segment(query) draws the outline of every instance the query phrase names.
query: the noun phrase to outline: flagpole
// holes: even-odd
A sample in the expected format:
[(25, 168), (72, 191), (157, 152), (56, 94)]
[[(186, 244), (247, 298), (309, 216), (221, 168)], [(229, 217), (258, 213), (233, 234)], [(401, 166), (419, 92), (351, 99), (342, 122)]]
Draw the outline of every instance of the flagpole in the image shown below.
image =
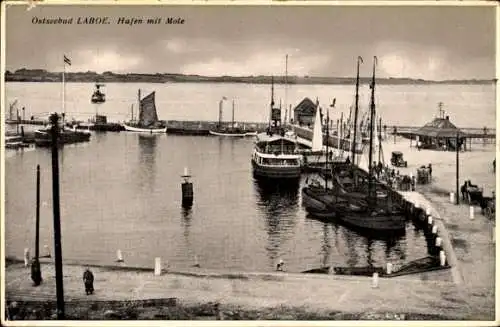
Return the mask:
[(63, 111), (62, 117), (62, 121), (63, 127), (64, 129), (65, 110), (65, 81), (66, 63), (64, 56), (63, 59), (63, 64), (62, 83), (62, 113)]

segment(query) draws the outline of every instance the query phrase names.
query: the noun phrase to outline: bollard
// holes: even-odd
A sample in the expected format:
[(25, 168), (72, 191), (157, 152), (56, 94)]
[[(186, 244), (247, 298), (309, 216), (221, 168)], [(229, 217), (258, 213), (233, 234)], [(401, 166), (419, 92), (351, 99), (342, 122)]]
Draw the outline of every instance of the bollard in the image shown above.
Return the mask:
[(433, 218), (434, 217), (430, 216), (428, 218), (428, 224), (432, 226), (433, 224)]
[(392, 263), (388, 262), (386, 266), (386, 272), (388, 275), (392, 273), (393, 267)]
[(124, 262), (124, 261), (121, 250), (118, 249), (116, 253), (117, 258), (116, 262)]
[(30, 262), (30, 252), (29, 248), (25, 248), (24, 251), (24, 266), (27, 267), (29, 266)]
[(376, 273), (373, 273), (372, 280), (372, 288), (378, 288), (378, 277), (379, 277), (378, 273), (374, 272)]
[(444, 251), (442, 249), (439, 254), (440, 260), (440, 264), (441, 266), (445, 266), (446, 264), (446, 256)]
[(44, 250), (45, 254), (44, 257), (47, 258), (51, 258), (51, 254), (50, 249), (48, 245), (44, 245)]
[(453, 203), (454, 205), (455, 201), (455, 194), (452, 192), (450, 192), (450, 203)]
[(443, 240), (439, 237), (437, 237), (435, 241), (435, 246), (437, 247), (441, 247), (442, 241)]
[(154, 275), (156, 276), (160, 276), (161, 274), (161, 259), (160, 257), (156, 257), (155, 260)]
[(432, 228), (432, 234), (437, 235), (438, 228), (437, 225), (434, 225)]
[(474, 206), (470, 206), (469, 210), (470, 216), (469, 215), (470, 219), (470, 220), (474, 220), (475, 209)]
[(432, 214), (431, 209), (432, 208), (426, 208), (426, 215), (429, 216)]

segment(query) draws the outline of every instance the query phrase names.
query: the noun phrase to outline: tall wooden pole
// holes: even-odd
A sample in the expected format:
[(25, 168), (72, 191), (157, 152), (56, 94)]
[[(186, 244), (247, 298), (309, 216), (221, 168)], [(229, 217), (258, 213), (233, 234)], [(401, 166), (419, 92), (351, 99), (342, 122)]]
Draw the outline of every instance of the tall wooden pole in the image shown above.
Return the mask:
[(39, 257), (39, 234), (40, 212), (40, 165), (37, 165), (36, 182), (36, 223), (35, 230), (36, 228), (35, 235), (35, 257), (38, 261)]
[(457, 131), (456, 140), (456, 205), (459, 205), (459, 134)]
[(59, 136), (59, 116), (55, 113), (50, 116), (50, 121), (52, 125), (52, 165), (53, 199), (54, 227), (54, 240), (55, 262), (57, 310), (57, 319), (63, 320), (65, 316), (64, 309), (63, 272), (62, 261), (61, 229), (60, 222), (60, 205), (59, 182), (58, 142)]

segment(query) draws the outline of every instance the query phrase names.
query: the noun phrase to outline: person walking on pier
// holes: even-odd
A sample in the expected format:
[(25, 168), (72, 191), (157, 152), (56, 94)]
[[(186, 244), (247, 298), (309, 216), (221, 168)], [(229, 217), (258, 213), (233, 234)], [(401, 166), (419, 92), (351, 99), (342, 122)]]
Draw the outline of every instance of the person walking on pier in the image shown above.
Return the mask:
[(93, 274), (88, 267), (87, 267), (83, 275), (83, 279), (85, 288), (86, 295), (93, 294), (94, 290), (93, 284), (94, 280), (94, 276)]
[(430, 162), (428, 165), (429, 177), (429, 181), (432, 180), (432, 166)]

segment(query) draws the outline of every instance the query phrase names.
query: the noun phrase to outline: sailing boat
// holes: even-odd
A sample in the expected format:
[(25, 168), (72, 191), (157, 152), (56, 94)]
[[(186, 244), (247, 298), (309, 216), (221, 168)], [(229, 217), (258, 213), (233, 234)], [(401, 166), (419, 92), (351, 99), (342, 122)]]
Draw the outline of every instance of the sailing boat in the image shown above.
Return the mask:
[[(382, 184), (377, 182), (374, 176), (374, 169), (372, 157), (373, 153), (374, 126), (375, 116), (375, 77), (376, 57), (374, 57), (373, 74), (371, 86), (370, 117), (369, 129), (370, 137), (369, 151), (368, 174), (353, 164), (348, 167), (333, 173), (332, 177), (335, 177), (333, 181), (337, 189), (350, 203), (349, 210), (342, 213), (338, 218), (341, 222), (352, 227), (370, 231), (383, 232), (393, 232), (404, 231), (406, 226), (406, 220), (402, 210), (396, 204), (391, 202), (390, 197), (390, 189)], [(367, 183), (367, 190), (365, 187)]]
[(158, 118), (155, 103), (155, 90), (141, 100), (141, 92), (139, 89), (138, 93), (139, 111), (139, 120), (137, 121), (132, 120), (128, 123), (124, 123), (123, 125), (126, 131), (148, 133), (166, 133), (167, 129), (165, 121), (158, 120)]
[(219, 120), (216, 129), (212, 130), (209, 130), (209, 133), (213, 135), (219, 136), (242, 137), (247, 136), (246, 132), (236, 126), (234, 121), (235, 103), (233, 99), (232, 104), (232, 120), (230, 126), (223, 126), (222, 121), (222, 111), (223, 113), (222, 107), (224, 98), (219, 101)]
[[(306, 186), (302, 188), (302, 203), (306, 211), (313, 216), (320, 218), (332, 218), (337, 216), (337, 208), (347, 205), (347, 201), (338, 197), (334, 190), (328, 188), (328, 174), (324, 174), (324, 186), (316, 179), (314, 179)], [(312, 151), (322, 151), (323, 147), (323, 138), (319, 106), (317, 107), (314, 126), (314, 130), (312, 146)], [(326, 160), (324, 169), (327, 169), (329, 164), (328, 143), (327, 141), (325, 153)], [(329, 113), (327, 110), (327, 127), (329, 123)], [(329, 135), (328, 127), (327, 130), (327, 140)], [(335, 104), (335, 98), (332, 105), (332, 108)]]
[(104, 103), (105, 101), (105, 95), (100, 89), (104, 84), (97, 83), (96, 82), (95, 87), (96, 88), (92, 95), (91, 100), (92, 103)]

